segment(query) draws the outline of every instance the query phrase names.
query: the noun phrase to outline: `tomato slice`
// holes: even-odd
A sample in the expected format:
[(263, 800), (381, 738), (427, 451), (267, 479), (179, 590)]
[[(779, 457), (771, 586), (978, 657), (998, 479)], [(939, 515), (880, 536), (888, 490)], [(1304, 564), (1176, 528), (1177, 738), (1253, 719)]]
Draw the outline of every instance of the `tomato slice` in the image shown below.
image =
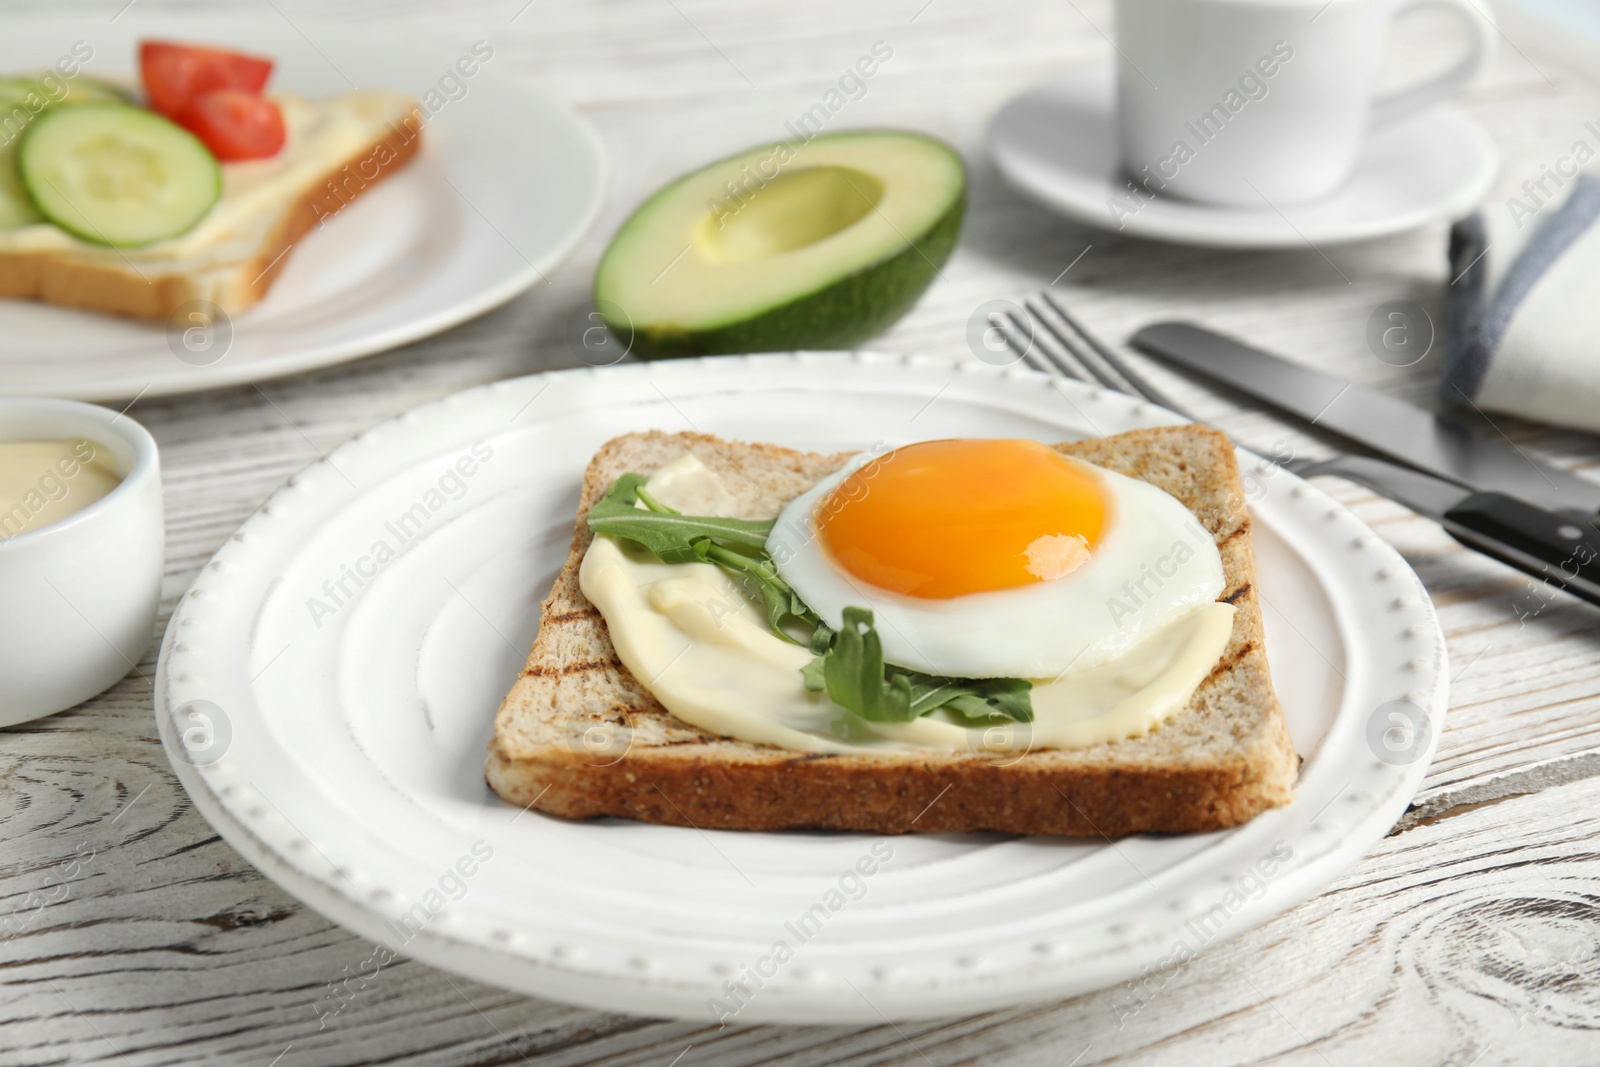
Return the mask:
[(266, 84), (274, 65), (270, 59), (224, 50), (191, 46), (159, 41), (145, 41), (140, 44), (141, 75), (149, 104), (152, 109), (180, 123), (197, 98), (205, 93), (226, 89), (258, 94)]
[(180, 123), (193, 132), (222, 162), (270, 158), (281, 149), (286, 139), (286, 130), (281, 111), (275, 103), (251, 92), (233, 89), (222, 89), (203, 94), (196, 98)]

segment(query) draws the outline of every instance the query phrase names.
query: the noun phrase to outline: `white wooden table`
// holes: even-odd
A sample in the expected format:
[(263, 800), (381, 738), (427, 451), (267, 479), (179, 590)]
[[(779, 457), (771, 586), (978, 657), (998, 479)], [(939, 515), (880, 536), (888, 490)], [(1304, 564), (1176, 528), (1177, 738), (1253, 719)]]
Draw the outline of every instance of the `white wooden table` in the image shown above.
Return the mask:
[[(157, 740), (150, 707), (154, 649), (124, 682), (80, 708), (0, 735), (0, 913), (13, 915), (12, 936), (0, 939), (0, 1064), (556, 1065), (909, 1064), (1419, 1064), (1600, 1064), (1600, 613), (1465, 551), (1399, 506), (1336, 482), (1338, 496), (1402, 551), (1435, 594), (1455, 674), (1447, 728), (1421, 794), (1393, 834), (1327, 894), (1208, 952), (1133, 1017), (1119, 1020), (1117, 991), (946, 1022), (848, 1028), (725, 1028), (605, 1014), (524, 998), (408, 962), (394, 963), (331, 1018), (315, 1007), (370, 949), (280, 891), (217, 837), (180, 791)], [(361, 48), (360, 28), (324, 37), (317, 16), (402, 26), (441, 42), (493, 41), (497, 65), (572, 99), (600, 129), (614, 162), (609, 206), (594, 234), (549, 283), (480, 320), (424, 343), (321, 374), (133, 406), (164, 450), (169, 540), (163, 617), (222, 540), (287, 476), (342, 439), (422, 401), (488, 380), (577, 363), (567, 333), (606, 238), (645, 192), (678, 172), (751, 143), (773, 140), (878, 39), (894, 54), (835, 124), (917, 126), (951, 139), (971, 161), (972, 201), (963, 241), (943, 278), (878, 347), (963, 355), (965, 322), (976, 305), (1050, 284), (1096, 329), (1118, 340), (1154, 317), (1189, 316), (1362, 381), (1425, 399), (1438, 356), (1401, 371), (1374, 358), (1363, 339), (1368, 315), (1385, 300), (1413, 299), (1439, 315), (1444, 227), (1344, 248), (1228, 254), (1136, 242), (1058, 220), (1005, 189), (982, 152), (984, 121), (1010, 95), (1071, 65), (1104, 60), (1111, 17), (1105, 0), (816, 0), (478, 0), (447, 5), (429, 0), (285, 0), (259, 10), (302, 26), (326, 49)], [(1504, 149), (1503, 197), (1600, 119), (1600, 65), (1569, 38), (1511, 22), (1492, 78), (1465, 102)], [(1158, 372), (1175, 397), (1246, 441), (1313, 451), (1324, 443)], [(1523, 447), (1600, 476), (1600, 443), (1500, 418), (1497, 426)], [(1420, 33), (1403, 36), (1393, 51), (1423, 64), (1449, 50)], [(124, 3), (80, 9), (87, 35)], [(123, 19), (162, 5), (142, 0)]]

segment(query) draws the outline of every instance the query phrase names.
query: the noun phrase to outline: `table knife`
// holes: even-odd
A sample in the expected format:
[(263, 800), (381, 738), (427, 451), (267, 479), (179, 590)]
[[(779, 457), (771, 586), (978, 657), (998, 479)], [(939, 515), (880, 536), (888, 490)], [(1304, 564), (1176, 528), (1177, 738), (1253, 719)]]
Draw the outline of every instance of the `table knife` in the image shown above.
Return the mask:
[(1144, 327), (1130, 339), (1134, 346), (1156, 358), (1200, 374), (1397, 461), (1468, 488), (1500, 492), (1549, 509), (1579, 513), (1591, 519), (1600, 511), (1600, 485), (1532, 458), (1508, 442), (1496, 441), (1458, 420), (1320, 372), (1187, 323), (1170, 322)]
[(1331, 473), (1365, 486), (1437, 522), (1459, 543), (1600, 606), (1600, 529), (1497, 491), (1477, 491), (1382, 459), (1347, 455), (1321, 461), (1290, 463), (1289, 468), (1302, 477)]

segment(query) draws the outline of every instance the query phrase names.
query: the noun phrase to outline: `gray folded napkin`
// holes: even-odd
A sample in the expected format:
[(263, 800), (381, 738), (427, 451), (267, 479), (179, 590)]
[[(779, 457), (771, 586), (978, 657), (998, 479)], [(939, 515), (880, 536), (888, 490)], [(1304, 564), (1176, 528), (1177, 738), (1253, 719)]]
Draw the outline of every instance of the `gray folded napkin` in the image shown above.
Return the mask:
[(1514, 414), (1540, 421), (1600, 432), (1600, 225), (1600, 180), (1585, 174), (1565, 182), (1548, 172), (1508, 200), (1504, 210), (1491, 206), (1457, 223), (1451, 232), (1451, 282), (1447, 297), (1446, 362), (1439, 384), (1446, 402)]

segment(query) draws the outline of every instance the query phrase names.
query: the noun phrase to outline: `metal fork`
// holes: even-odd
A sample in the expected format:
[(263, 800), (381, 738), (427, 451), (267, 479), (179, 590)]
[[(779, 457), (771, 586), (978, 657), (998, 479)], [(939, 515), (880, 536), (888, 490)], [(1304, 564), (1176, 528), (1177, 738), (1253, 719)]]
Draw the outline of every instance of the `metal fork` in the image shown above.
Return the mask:
[[(1113, 391), (1139, 396), (1194, 423), (1205, 424), (1153, 386), (1124, 359), (1097, 338), (1047, 290), (1021, 302), (1031, 321), (1022, 323), (1014, 313), (1005, 313), (1006, 324), (998, 321), (999, 314), (991, 315), (991, 324), (997, 327), (1008, 345), (1029, 367), (1079, 381), (1094, 381)], [(1338, 455), (1320, 460), (1297, 456), (1281, 462), (1283, 467), (1304, 477), (1322, 473), (1340, 474), (1360, 483), (1365, 456)], [(1050, 343), (1038, 343), (1041, 332), (1030, 325), (1037, 322)], [(1234, 445), (1258, 452), (1235, 440)]]
[[(1206, 424), (1155, 388), (1124, 359), (1097, 338), (1048, 291), (1040, 291), (1035, 297), (1022, 300), (1031, 322), (1021, 322), (1014, 313), (1006, 312), (1007, 324), (998, 323), (999, 314), (991, 315), (991, 324), (999, 329), (1008, 346), (1032, 368), (1083, 382), (1092, 380), (1114, 391), (1141, 397), (1193, 423)], [(1354, 453), (1338, 453), (1322, 458), (1292, 456), (1271, 461), (1303, 479), (1325, 474), (1338, 476), (1388, 496), (1398, 483), (1411, 489), (1412, 507), (1435, 492), (1408, 469), (1384, 458)], [(1233, 445), (1262, 456), (1267, 454), (1228, 435)], [(1039, 335), (1029, 323), (1038, 322), (1050, 344), (1033, 344)], [(1438, 515), (1423, 511), (1438, 520)]]
[(1198, 421), (1152, 386), (1119, 356), (1092, 334), (1047, 290), (1032, 298), (1025, 298), (1022, 303), (1032, 322), (1039, 322), (1052, 345), (1032, 344), (1039, 337), (1031, 325), (1020, 321), (1014, 313), (1005, 313), (1010, 327), (995, 322), (999, 315), (992, 316), (991, 322), (998, 327), (1008, 346), (1035, 369), (1081, 381), (1092, 379), (1115, 391), (1140, 396), (1191, 421)]

